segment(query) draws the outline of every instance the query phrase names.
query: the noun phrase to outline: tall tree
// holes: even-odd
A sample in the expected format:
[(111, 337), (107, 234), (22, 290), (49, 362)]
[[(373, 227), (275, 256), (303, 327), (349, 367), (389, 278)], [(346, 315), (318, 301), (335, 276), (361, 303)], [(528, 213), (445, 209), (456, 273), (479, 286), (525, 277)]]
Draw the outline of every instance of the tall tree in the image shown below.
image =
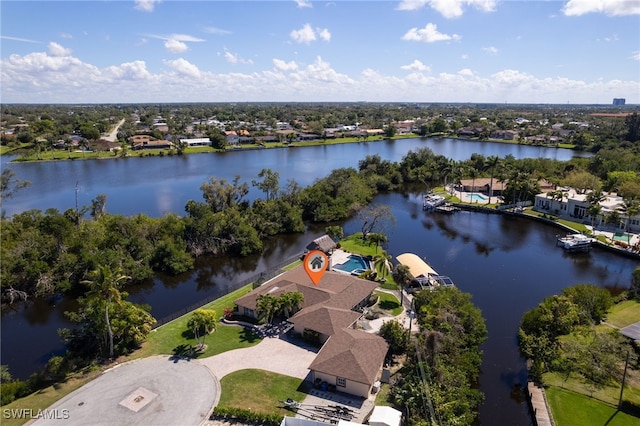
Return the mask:
[(81, 282), (90, 286), (90, 290), (87, 295), (88, 298), (95, 298), (103, 300), (105, 304), (104, 318), (109, 350), (109, 357), (113, 359), (114, 351), (114, 337), (112, 328), (110, 323), (109, 312), (109, 307), (112, 302), (119, 303), (123, 297), (120, 291), (121, 284), (131, 278), (122, 274), (120, 268), (113, 270), (107, 265), (99, 265), (98, 268), (92, 271), (88, 275), (89, 279)]
[(490, 169), (490, 179), (489, 198), (487, 204), (491, 203), (491, 197), (493, 197), (493, 182), (496, 170), (496, 168), (500, 165), (501, 161), (500, 157), (493, 155), (495, 156), (489, 156), (486, 160), (486, 166), (489, 171)]
[(215, 331), (217, 322), (216, 313), (214, 310), (206, 309), (196, 309), (190, 317), (187, 323), (187, 327), (192, 331), (195, 337), (198, 349), (204, 348), (206, 336), (212, 332)]
[(258, 175), (259, 178), (262, 178), (262, 181), (254, 180), (252, 181), (252, 185), (258, 188), (264, 192), (267, 200), (275, 199), (277, 197), (279, 189), (279, 174), (276, 170), (275, 172), (268, 168), (263, 168)]

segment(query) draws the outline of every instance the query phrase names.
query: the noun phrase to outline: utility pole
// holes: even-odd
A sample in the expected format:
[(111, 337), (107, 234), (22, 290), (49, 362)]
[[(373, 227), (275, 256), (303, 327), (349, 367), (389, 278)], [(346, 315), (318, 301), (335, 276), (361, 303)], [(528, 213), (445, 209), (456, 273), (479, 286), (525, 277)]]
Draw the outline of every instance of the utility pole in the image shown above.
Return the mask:
[(623, 393), (626, 377), (628, 364), (630, 355), (630, 351), (627, 351), (627, 354), (625, 364), (622, 381), (618, 405), (618, 409), (620, 408), (622, 401)]

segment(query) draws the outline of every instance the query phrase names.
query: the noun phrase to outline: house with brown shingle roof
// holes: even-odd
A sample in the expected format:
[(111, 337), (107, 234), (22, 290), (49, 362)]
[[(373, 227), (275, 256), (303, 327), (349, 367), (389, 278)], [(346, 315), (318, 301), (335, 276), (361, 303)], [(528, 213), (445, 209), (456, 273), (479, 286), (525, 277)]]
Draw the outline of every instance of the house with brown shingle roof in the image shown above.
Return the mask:
[(301, 310), (292, 317), (288, 321), (294, 325), (294, 331), (302, 336), (309, 331), (317, 333), (320, 344), (324, 344), (328, 339), (332, 335), (344, 328), (351, 328), (360, 318), (362, 314), (358, 312), (347, 309), (325, 306), (320, 304)]
[(313, 382), (325, 382), (329, 384), (335, 384), (336, 390), (358, 396), (368, 398), (372, 387), (379, 375), (388, 350), (388, 345), (382, 337), (362, 331), (344, 328), (332, 335), (325, 344), (309, 367), (311, 371)]
[(294, 331), (302, 335), (317, 335), (319, 344), (324, 344), (310, 367), (314, 379), (336, 387), (340, 391), (367, 398), (381, 370), (388, 348), (384, 339), (376, 335), (352, 328), (362, 316), (361, 310), (367, 303), (377, 283), (334, 271), (326, 271), (316, 287), (301, 265), (266, 283), (244, 296), (234, 301), (239, 314), (257, 319), (257, 300), (260, 295), (270, 294), (276, 297), (286, 292), (299, 291), (304, 295), (304, 301), (300, 310), (288, 320), (294, 327)]

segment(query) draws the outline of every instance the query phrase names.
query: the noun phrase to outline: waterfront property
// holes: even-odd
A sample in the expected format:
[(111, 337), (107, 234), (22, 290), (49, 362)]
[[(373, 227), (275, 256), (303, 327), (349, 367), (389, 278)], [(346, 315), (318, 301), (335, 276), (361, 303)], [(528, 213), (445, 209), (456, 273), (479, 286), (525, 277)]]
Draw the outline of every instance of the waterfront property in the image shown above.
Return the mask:
[(369, 302), (372, 293), (377, 286), (376, 282), (360, 279), (348, 274), (327, 270), (316, 287), (301, 265), (266, 283), (244, 296), (235, 300), (238, 313), (253, 319), (258, 317), (257, 301), (260, 295), (269, 294), (275, 297), (286, 292), (299, 291), (304, 295), (304, 301), (300, 310), (287, 320), (293, 325), (294, 333), (322, 346), (316, 358), (309, 367), (312, 373), (313, 382), (329, 388), (366, 398), (370, 395), (375, 382), (381, 371), (388, 347), (385, 341), (381, 337), (353, 328), (362, 315), (364, 306)]
[(603, 228), (616, 232), (625, 230), (634, 233), (640, 233), (640, 214), (628, 216), (623, 197), (615, 193), (603, 193), (599, 203), (599, 212), (592, 215), (589, 211), (590, 207), (589, 198), (591, 191), (582, 193), (572, 188), (558, 188), (554, 191), (546, 192), (536, 195), (533, 209), (540, 212), (550, 214), (573, 221), (591, 224), (596, 228)]

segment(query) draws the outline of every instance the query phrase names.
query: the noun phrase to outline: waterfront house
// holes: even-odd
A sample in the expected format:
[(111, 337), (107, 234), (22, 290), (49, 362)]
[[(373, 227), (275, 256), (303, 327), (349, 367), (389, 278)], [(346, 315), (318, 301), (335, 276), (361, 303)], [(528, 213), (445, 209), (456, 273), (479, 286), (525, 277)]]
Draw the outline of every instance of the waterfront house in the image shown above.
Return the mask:
[[(615, 193), (602, 193), (602, 199), (599, 203), (601, 209), (597, 217), (589, 217), (588, 210), (590, 206), (588, 200), (589, 192), (585, 193), (580, 193), (572, 188), (559, 188), (555, 191), (545, 192), (536, 195), (533, 210), (566, 218), (570, 220), (591, 224), (597, 228), (602, 226), (612, 228), (615, 230), (624, 230), (635, 233), (640, 232), (640, 215), (636, 215), (629, 217), (626, 212), (624, 198)], [(618, 223), (610, 223), (608, 219), (615, 212), (619, 217)]]
[(388, 349), (388, 345), (382, 337), (359, 330), (349, 329), (341, 329), (329, 338), (309, 367), (311, 371), (311, 378), (314, 383), (325, 383), (338, 391), (361, 397), (368, 398), (377, 379), (380, 375)]

